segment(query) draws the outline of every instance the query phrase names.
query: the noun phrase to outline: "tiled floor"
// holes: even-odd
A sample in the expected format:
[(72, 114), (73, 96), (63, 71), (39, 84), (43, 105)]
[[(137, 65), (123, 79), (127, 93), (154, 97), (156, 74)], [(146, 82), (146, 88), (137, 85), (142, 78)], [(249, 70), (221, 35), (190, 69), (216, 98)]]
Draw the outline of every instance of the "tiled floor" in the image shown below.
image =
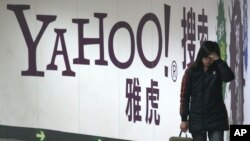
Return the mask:
[(22, 140), (18, 140), (8, 139), (0, 139), (0, 141), (20, 141)]

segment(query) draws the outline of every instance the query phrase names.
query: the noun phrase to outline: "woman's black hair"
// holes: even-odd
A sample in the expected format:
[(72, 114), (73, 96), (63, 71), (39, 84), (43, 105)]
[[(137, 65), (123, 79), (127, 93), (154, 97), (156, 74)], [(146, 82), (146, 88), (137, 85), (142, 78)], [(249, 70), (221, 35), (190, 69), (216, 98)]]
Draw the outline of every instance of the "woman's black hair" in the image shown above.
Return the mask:
[(210, 41), (204, 41), (204, 42), (200, 48), (198, 52), (198, 54), (195, 61), (192, 66), (192, 68), (201, 68), (203, 67), (202, 58), (207, 57), (212, 53), (215, 52), (219, 57), (220, 59), (220, 51), (219, 46), (216, 42)]

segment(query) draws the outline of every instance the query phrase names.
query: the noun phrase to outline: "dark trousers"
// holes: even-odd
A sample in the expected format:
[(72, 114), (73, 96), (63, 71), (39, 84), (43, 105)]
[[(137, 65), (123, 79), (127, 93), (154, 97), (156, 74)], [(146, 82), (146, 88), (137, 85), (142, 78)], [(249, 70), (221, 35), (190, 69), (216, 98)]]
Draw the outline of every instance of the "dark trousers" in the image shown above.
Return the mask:
[(209, 132), (194, 133), (192, 133), (193, 141), (207, 141), (207, 133), (208, 135), (209, 141), (224, 141), (224, 131), (207, 131)]

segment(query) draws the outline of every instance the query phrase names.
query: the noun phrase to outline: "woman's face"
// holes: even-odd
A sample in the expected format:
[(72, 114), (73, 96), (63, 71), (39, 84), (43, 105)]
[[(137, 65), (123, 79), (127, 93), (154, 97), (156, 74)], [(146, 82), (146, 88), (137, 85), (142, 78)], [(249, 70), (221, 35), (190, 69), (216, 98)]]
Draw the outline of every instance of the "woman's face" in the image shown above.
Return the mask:
[(212, 62), (214, 62), (212, 58), (208, 57), (204, 57), (203, 56), (202, 61), (204, 67), (208, 67), (214, 63)]

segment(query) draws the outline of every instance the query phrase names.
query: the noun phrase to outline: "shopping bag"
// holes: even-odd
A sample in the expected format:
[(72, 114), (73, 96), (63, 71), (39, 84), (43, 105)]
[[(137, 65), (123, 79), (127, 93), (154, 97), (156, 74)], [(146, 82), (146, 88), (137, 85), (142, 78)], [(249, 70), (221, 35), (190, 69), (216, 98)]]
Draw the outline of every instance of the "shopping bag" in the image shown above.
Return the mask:
[(192, 141), (193, 139), (187, 136), (187, 132), (186, 134), (185, 132), (186, 136), (185, 137), (181, 137), (182, 133), (182, 130), (177, 138), (177, 136), (173, 136), (169, 138), (169, 141)]

